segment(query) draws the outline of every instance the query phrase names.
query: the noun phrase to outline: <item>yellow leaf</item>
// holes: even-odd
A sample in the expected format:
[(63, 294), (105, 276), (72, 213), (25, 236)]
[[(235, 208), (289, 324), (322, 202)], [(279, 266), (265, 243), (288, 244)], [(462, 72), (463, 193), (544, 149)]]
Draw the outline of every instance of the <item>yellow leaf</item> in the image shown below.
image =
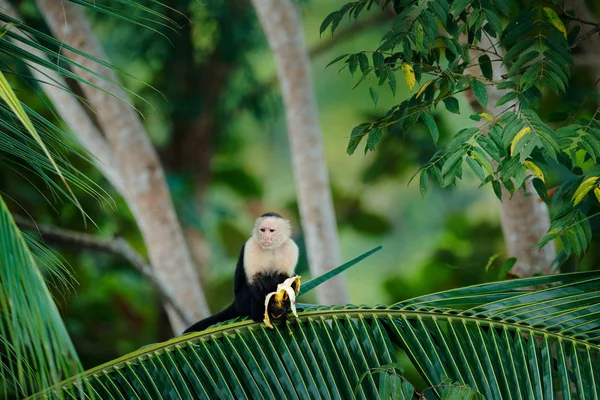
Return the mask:
[(512, 141), (510, 150), (510, 154), (513, 155), (516, 145), (519, 141), (522, 138), (528, 133), (532, 130), (529, 127), (525, 127), (519, 131)]
[(600, 203), (600, 188), (597, 187), (594, 189), (594, 193), (599, 203)]
[(586, 180), (582, 183), (580, 185), (576, 190), (574, 194), (572, 199), (575, 206), (581, 202), (585, 197), (592, 189), (599, 177), (591, 177)]
[(489, 121), (492, 121), (493, 119), (493, 118), (490, 114), (486, 113), (483, 113), (483, 112), (479, 114), (479, 115)]
[(430, 80), (423, 84), (417, 93), (416, 98), (418, 98), (425, 90), (433, 81), (434, 80)]
[(553, 9), (548, 7), (543, 7), (544, 10), (547, 16), (550, 23), (559, 30), (563, 34), (566, 39), (567, 36), (567, 32), (563, 23)]
[(472, 153), (471, 151), (471, 155), (488, 173), (493, 174), (494, 172), (492, 164), (485, 158), (484, 158), (477, 152), (473, 151)]
[(404, 62), (401, 66), (404, 75), (404, 79), (409, 88), (409, 89), (412, 93), (412, 91), (416, 83), (416, 80), (414, 72), (412, 66)]
[(524, 165), (537, 177), (544, 182), (545, 182), (544, 174), (541, 170), (537, 165), (530, 161), (524, 161)]

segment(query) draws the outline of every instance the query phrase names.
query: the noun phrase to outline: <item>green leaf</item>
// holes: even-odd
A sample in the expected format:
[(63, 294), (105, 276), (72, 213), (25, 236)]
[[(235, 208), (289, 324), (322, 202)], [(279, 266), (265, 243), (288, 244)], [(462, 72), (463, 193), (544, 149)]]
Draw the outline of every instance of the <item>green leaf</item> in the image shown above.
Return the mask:
[(376, 105), (377, 105), (378, 98), (378, 94), (375, 89), (371, 86), (370, 88), (369, 86), (369, 92), (372, 100), (375, 106)]
[(331, 25), (331, 32), (333, 36), (333, 34), (337, 28), (343, 16), (343, 14), (338, 11), (337, 11), (328, 15), (323, 22), (320, 27), (320, 36), (326, 30), (329, 25)]
[(340, 61), (348, 56), (350, 54), (345, 54), (337, 57), (328, 64), (327, 64), (326, 68)]
[(374, 128), (372, 130), (368, 136), (367, 141), (367, 145), (365, 150), (365, 154), (368, 150), (375, 151), (376, 146), (379, 142), (381, 138), (382, 134), (382, 129), (380, 128)]
[(353, 266), (359, 262), (370, 256), (383, 248), (380, 244), (372, 249), (335, 268), (322, 275), (311, 280), (301, 285), (301, 288), (298, 294), (300, 296), (309, 292), (318, 286), (324, 283), (329, 280)]
[(6, 389), (9, 385), (17, 391), (14, 395), (20, 399), (59, 382), (60, 378), (70, 376), (82, 370), (75, 350), (50, 292), (26, 242), (16, 225), (2, 197), (0, 197), (0, 286), (2, 290), (0, 297), (0, 346), (3, 357), (0, 369), (0, 376)]
[(431, 134), (434, 144), (438, 145), (437, 144), (439, 137), (439, 133), (437, 125), (432, 115), (425, 111), (420, 114), (421, 118), (425, 124), (426, 124)]
[(419, 185), (421, 196), (424, 197), (428, 190), (428, 181), (429, 179), (428, 174), (426, 169), (425, 169), (421, 171), (420, 180), (420, 185)]
[(488, 174), (492, 175), (494, 172), (493, 166), (481, 149), (474, 147), (473, 146), (470, 156), (474, 158), (488, 173)]
[(549, 200), (546, 187), (543, 181), (538, 178), (534, 178), (532, 181), (533, 186), (537, 193), (543, 201), (547, 204), (549, 204)]
[(466, 160), (467, 163), (473, 172), (474, 172), (478, 179), (480, 179), (482, 182), (485, 181), (487, 175), (486, 175), (481, 166), (478, 162), (473, 159), (474, 158), (467, 157)]
[(495, 37), (498, 37), (499, 35), (502, 31), (502, 27), (498, 14), (492, 10), (488, 9), (485, 10), (485, 15), (488, 22), (493, 29), (496, 34)]
[(502, 200), (502, 190), (500, 182), (497, 180), (492, 180), (492, 187), (494, 192), (496, 196), (499, 200)]
[(508, 92), (499, 99), (498, 100), (495, 105), (495, 107), (499, 107), (507, 103), (516, 99), (518, 94), (517, 92)]
[(358, 58), (356, 54), (351, 54), (347, 61), (349, 65), (349, 70), (351, 74), (352, 76), (356, 70), (358, 66)]
[(468, 5), (471, 4), (471, 0), (456, 0), (452, 2), (450, 9), (450, 13), (454, 14), (455, 18), (459, 16), (463, 11), (465, 11)]
[(493, 4), (503, 15), (508, 17), (510, 14), (510, 0), (495, 0)]
[(347, 154), (352, 155), (356, 149), (362, 139), (364, 135), (368, 133), (367, 128), (371, 124), (363, 123), (353, 128), (347, 149)]
[(387, 76), (389, 85), (392, 92), (393, 96), (395, 96), (397, 83), (396, 82), (396, 78), (394, 72), (391, 67), (386, 67)]
[(483, 55), (478, 58), (479, 65), (483, 76), (487, 79), (491, 81), (493, 80), (493, 71), (490, 57), (487, 55)]
[(536, 39), (532, 37), (528, 37), (523, 40), (515, 44), (506, 54), (503, 61), (505, 63), (515, 60), (517, 60), (527, 51), (528, 51), (531, 46), (535, 44)]
[(482, 12), (480, 8), (475, 8), (471, 12), (467, 21), (468, 26), (471, 31), (478, 29), (481, 27), (482, 19)]
[(459, 108), (459, 104), (458, 100), (454, 97), (448, 97), (443, 100), (445, 106), (448, 111), (456, 114), (460, 114)]
[(417, 23), (415, 28), (416, 32), (415, 37), (415, 50), (416, 52), (420, 52), (423, 47), (424, 36), (424, 32), (423, 27), (421, 24)]
[(0, 72), (0, 97), (8, 106), (35, 141), (51, 164), (55, 172), (61, 180), (68, 192), (68, 197), (80, 211), (85, 220), (86, 215), (79, 202), (62, 172), (61, 168), (59, 168), (54, 158), (46, 146), (40, 135), (34, 126), (31, 120), (18, 99), (12, 88), (1, 71)]
[(360, 68), (363, 75), (368, 73), (369, 71), (369, 64), (368, 57), (363, 52), (357, 54), (357, 56)]
[(442, 168), (441, 172), (444, 176), (458, 163), (462, 161), (462, 157), (464, 156), (465, 152), (463, 149), (460, 149), (449, 155), (444, 164)]
[(375, 73), (378, 78), (380, 77), (382, 73), (386, 73), (386, 69), (384, 67), (384, 55), (379, 51), (375, 51), (372, 55), (373, 64), (375, 71)]
[(485, 110), (487, 108), (488, 98), (488, 96), (485, 85), (483, 85), (480, 81), (476, 80), (473, 80), (471, 84), (474, 93), (476, 98)]
[(523, 55), (520, 55), (517, 59), (511, 66), (509, 70), (510, 73), (515, 73), (521, 69), (523, 67), (534, 60), (539, 57), (540, 53), (536, 50), (532, 51), (530, 51)]

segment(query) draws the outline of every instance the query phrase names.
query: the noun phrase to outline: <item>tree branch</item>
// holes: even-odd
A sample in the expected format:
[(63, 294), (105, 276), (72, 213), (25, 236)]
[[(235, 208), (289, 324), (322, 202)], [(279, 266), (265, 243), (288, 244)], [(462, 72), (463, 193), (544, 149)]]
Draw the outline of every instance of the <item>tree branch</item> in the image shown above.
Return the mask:
[(346, 42), (352, 37), (360, 33), (365, 30), (372, 28), (384, 22), (393, 20), (396, 15), (392, 7), (386, 7), (378, 13), (367, 18), (361, 19), (343, 29), (336, 31), (336, 35), (325, 41), (321, 41), (315, 46), (309, 49), (309, 56), (312, 60), (338, 44)]
[(38, 232), (44, 241), (94, 250), (107, 253), (121, 257), (127, 261), (150, 282), (152, 283), (166, 302), (170, 304), (173, 308), (187, 324), (191, 324), (195, 322), (188, 311), (184, 308), (163, 284), (157, 279), (148, 263), (121, 237), (116, 237), (112, 239), (104, 238), (89, 234), (46, 225), (41, 225), (27, 218), (17, 215), (12, 215), (19, 228)]
[(587, 39), (600, 32), (600, 25), (596, 25), (595, 27), (588, 31), (584, 34), (576, 39), (573, 44), (570, 48), (571, 50), (576, 47), (580, 44), (587, 40)]

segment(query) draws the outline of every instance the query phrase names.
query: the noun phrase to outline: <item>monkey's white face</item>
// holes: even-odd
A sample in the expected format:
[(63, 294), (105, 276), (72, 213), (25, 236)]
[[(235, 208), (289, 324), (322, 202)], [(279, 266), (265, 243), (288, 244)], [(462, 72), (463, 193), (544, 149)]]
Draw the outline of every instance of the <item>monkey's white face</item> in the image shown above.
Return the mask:
[(289, 222), (285, 219), (273, 217), (258, 218), (256, 225), (255, 224), (253, 235), (256, 239), (261, 247), (265, 249), (273, 249), (279, 247), (290, 235), (290, 231)]

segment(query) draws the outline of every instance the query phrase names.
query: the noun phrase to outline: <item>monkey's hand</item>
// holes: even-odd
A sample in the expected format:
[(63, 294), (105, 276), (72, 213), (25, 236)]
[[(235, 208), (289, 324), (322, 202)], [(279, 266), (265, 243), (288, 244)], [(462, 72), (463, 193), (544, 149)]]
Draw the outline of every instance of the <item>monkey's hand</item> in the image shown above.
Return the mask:
[(283, 283), (277, 285), (277, 290), (268, 294), (265, 300), (265, 312), (264, 321), (267, 326), (272, 329), (271, 318), (276, 319), (280, 319), (287, 320), (288, 310), (289, 308), (297, 318), (296, 305), (296, 296), (300, 287), (300, 277), (298, 276), (286, 279)]

